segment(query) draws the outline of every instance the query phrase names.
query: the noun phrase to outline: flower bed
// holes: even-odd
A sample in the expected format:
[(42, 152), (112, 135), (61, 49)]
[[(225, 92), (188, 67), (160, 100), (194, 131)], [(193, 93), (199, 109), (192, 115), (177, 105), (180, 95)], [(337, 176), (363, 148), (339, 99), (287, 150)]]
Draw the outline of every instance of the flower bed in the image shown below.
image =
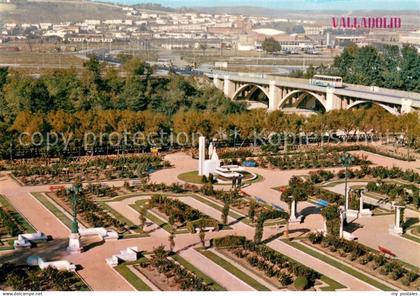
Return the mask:
[(118, 156), (102, 156), (65, 159), (51, 159), (47, 163), (40, 160), (20, 161), (8, 165), (14, 176), (21, 182), (28, 185), (50, 184), (57, 183), (69, 183), (76, 180), (83, 181), (100, 181), (125, 178), (141, 178), (148, 174), (149, 168), (158, 169), (171, 166), (159, 156), (147, 154), (138, 154), (140, 155)]
[(84, 282), (74, 272), (60, 271), (51, 267), (43, 270), (41, 270), (37, 267), (19, 266), (9, 263), (5, 263), (0, 268), (0, 288), (3, 290), (28, 291), (79, 291), (88, 290), (88, 288)]
[(11, 214), (7, 209), (0, 207), (0, 236), (7, 235), (13, 237), (23, 232), (23, 227), (17, 223)]
[(193, 208), (186, 204), (176, 199), (167, 197), (162, 195), (153, 195), (149, 202), (148, 207), (149, 209), (156, 208), (167, 217), (167, 221), (172, 225), (176, 225), (177, 228), (185, 226), (188, 228), (191, 233), (195, 233), (195, 226), (202, 227), (214, 227), (217, 231), (219, 228), (219, 222), (216, 220), (204, 214), (198, 210)]
[[(332, 167), (336, 167), (341, 166), (340, 159), (343, 153), (335, 152), (324, 152), (317, 150), (313, 150), (315, 151), (300, 152), (288, 155), (278, 156), (269, 156), (263, 159), (259, 159), (258, 161), (262, 166), (266, 166), (266, 164), (270, 164), (273, 167), (284, 169), (296, 169), (311, 168)], [(371, 164), (371, 162), (366, 159), (366, 157), (361, 156), (353, 155), (354, 159), (353, 165)]]
[(168, 258), (168, 253), (162, 246), (155, 249), (150, 259), (146, 258), (142, 258), (139, 264), (134, 267), (146, 276), (151, 281), (163, 291), (176, 291), (180, 290), (187, 291), (212, 291), (213, 289), (210, 285), (206, 284), (204, 279), (196, 275), (178, 263)]
[[(412, 170), (408, 170), (404, 171), (397, 167), (387, 168), (382, 166), (372, 167), (368, 167), (367, 165), (363, 165), (358, 169), (348, 169), (348, 179), (359, 179), (367, 177), (382, 179), (401, 179), (408, 182), (415, 183), (420, 183), (420, 175)], [(336, 173), (329, 171), (321, 170), (310, 173), (310, 178), (315, 184), (324, 182), (332, 180), (343, 179), (345, 176), (345, 171), (341, 170)]]
[(414, 185), (402, 185), (390, 183), (378, 182), (369, 182), (366, 187), (368, 191), (386, 195), (392, 201), (399, 199), (406, 204), (414, 204), (415, 208), (419, 208), (420, 206), (419, 188)]
[[(313, 270), (272, 249), (265, 245), (257, 244), (243, 237), (237, 236), (228, 236), (226, 237), (213, 239), (214, 246), (218, 248), (223, 248), (238, 258), (238, 260), (246, 261), (253, 268), (264, 272), (267, 277), (273, 279), (273, 278), (277, 279), (281, 286), (291, 289), (305, 290), (314, 286), (316, 280), (320, 279), (320, 274)], [(301, 286), (300, 282), (306, 281), (305, 285)], [(294, 288), (292, 288), (291, 284), (294, 284)]]
[[(98, 204), (94, 202), (90, 196), (85, 195), (84, 191), (78, 196), (78, 218), (81, 219), (81, 222), (86, 224), (91, 227), (111, 227), (121, 233), (126, 231), (122, 222), (119, 221), (108, 213), (108, 212), (101, 208)], [(62, 189), (54, 193), (49, 193), (48, 195), (61, 205), (71, 214), (71, 196), (66, 190)]]
[(311, 244), (336, 257), (347, 262), (353, 266), (357, 266), (361, 269), (389, 282), (402, 289), (412, 290), (419, 286), (420, 282), (418, 272), (413, 271), (408, 269), (396, 260), (390, 259), (379, 253), (357, 242), (338, 238), (330, 235), (324, 236), (319, 233), (311, 233), (309, 236), (309, 240)]

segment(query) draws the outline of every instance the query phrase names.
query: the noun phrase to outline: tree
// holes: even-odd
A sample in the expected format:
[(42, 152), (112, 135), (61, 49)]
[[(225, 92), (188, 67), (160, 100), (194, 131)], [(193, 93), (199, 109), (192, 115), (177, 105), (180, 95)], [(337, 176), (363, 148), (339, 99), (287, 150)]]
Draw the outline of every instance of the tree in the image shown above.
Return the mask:
[(267, 52), (270, 53), (277, 52), (281, 50), (281, 46), (279, 42), (272, 37), (268, 37), (270, 38), (265, 38), (265, 39), (262, 44), (262, 49)]
[(291, 213), (291, 206), (293, 201), (297, 202), (296, 203), (296, 209), (297, 207), (297, 203), (300, 201), (306, 201), (312, 193), (313, 189), (313, 184), (309, 181), (304, 181), (300, 178), (295, 176), (293, 176), (289, 181), (288, 185), (286, 189), (281, 195), (281, 200), (285, 202), (289, 205), (289, 210)]
[(338, 237), (340, 233), (340, 212), (338, 205), (334, 204), (326, 207), (321, 210), (321, 214), (324, 218), (326, 222), (327, 232), (327, 233), (336, 237)]
[(223, 200), (224, 204), (222, 211), (221, 218), (222, 218), (222, 222), (225, 226), (226, 225), (228, 221), (229, 209), (230, 211), (231, 196), (229, 195), (225, 195)]
[(199, 238), (201, 243), (204, 248), (205, 246), (205, 231), (203, 227), (200, 227), (199, 234)]
[(261, 212), (257, 219), (254, 237), (254, 242), (258, 244), (262, 242), (261, 241), (263, 237), (263, 230), (265, 221), (268, 220), (272, 219), (281, 218), (289, 219), (289, 215), (285, 212), (277, 210), (271, 210), (269, 211), (265, 211)]
[(144, 227), (146, 222), (146, 217), (145, 217), (147, 209), (144, 207), (142, 207), (139, 212), (139, 221), (140, 219), (139, 228), (140, 232), (143, 232), (144, 231)]
[(410, 46), (405, 46), (402, 50), (402, 60), (400, 66), (402, 85), (404, 90), (411, 91), (420, 92), (420, 55), (414, 47)]
[(8, 67), (0, 67), (0, 89), (1, 91), (3, 87), (7, 80), (7, 77), (9, 73)]
[(170, 233), (169, 237), (170, 251), (172, 253), (174, 249), (175, 245), (175, 234), (176, 230), (175, 227), (172, 227)]
[(249, 204), (248, 215), (248, 216), (252, 223), (253, 221), (254, 223), (255, 216), (256, 210), (255, 212), (256, 206), (256, 202), (255, 200), (251, 200)]

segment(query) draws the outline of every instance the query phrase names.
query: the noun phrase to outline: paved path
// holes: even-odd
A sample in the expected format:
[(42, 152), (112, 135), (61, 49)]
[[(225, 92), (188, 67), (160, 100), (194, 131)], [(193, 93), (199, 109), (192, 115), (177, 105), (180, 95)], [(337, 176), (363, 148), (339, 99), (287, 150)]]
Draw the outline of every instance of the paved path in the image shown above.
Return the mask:
[(372, 291), (379, 290), (374, 287), (328, 264), (305, 253), (299, 250), (294, 248), (279, 240), (275, 240), (267, 244), (272, 248), (313, 269), (339, 282), (349, 288), (349, 290), (356, 291)]
[(29, 220), (36, 229), (45, 233), (45, 234), (53, 236), (53, 238), (61, 238), (68, 237), (70, 230), (58, 220), (37, 200), (33, 197), (25, 187), (22, 187), (9, 177), (1, 179), (0, 184), (0, 194), (3, 194), (20, 213)]
[(231, 291), (255, 291), (255, 289), (250, 286), (230, 273), (195, 250), (191, 248), (181, 252), (180, 255), (187, 260), (193, 263), (193, 265), (209, 276), (228, 290)]

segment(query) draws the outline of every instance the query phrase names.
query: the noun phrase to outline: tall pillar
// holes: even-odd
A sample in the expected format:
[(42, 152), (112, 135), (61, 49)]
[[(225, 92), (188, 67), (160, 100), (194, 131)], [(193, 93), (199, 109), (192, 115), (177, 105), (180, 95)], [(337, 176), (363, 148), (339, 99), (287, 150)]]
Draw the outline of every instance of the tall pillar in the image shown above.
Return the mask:
[(344, 234), (343, 235), (344, 230), (343, 232), (344, 222), (344, 212), (340, 211), (340, 223), (339, 234), (339, 238), (343, 238)]
[(276, 82), (274, 80), (270, 80), (269, 85), (269, 106), (268, 110), (271, 111), (277, 110), (279, 109), (279, 105), (282, 98), (282, 90), (277, 85), (276, 87)]
[(231, 79), (230, 81), (229, 76), (225, 76), (224, 79), (224, 95), (232, 100), (235, 93), (235, 84)]
[(296, 202), (297, 201), (293, 200), (291, 206), (291, 211), (290, 218), (294, 220), (296, 219)]
[(205, 138), (204, 136), (200, 136), (199, 139), (199, 152), (198, 169), (198, 175), (201, 176), (203, 175), (204, 162), (205, 158)]
[(364, 200), (364, 196), (362, 191), (359, 197), (359, 212), (361, 213), (363, 212)]
[(392, 225), (391, 226), (389, 230), (391, 234), (403, 235), (403, 228), (401, 224), (401, 218), (405, 207), (403, 206), (394, 206), (395, 208), (394, 224)]
[(341, 109), (341, 99), (336, 95), (335, 94), (335, 89), (333, 88), (327, 87), (326, 92), (326, 111)]
[(294, 200), (292, 200), (290, 214), (289, 222), (292, 223), (300, 223), (302, 219), (302, 216), (297, 216), (297, 202)]

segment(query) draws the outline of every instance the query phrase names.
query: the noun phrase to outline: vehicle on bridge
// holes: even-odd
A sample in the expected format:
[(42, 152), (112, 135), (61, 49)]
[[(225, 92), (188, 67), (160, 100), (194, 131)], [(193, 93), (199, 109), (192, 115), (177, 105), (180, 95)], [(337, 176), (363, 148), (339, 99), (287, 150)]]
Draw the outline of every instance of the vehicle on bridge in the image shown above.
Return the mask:
[(309, 80), (310, 84), (320, 86), (326, 86), (324, 87), (330, 86), (328, 87), (342, 88), (343, 86), (343, 84), (342, 77), (336, 76), (318, 75), (314, 75), (312, 79)]

